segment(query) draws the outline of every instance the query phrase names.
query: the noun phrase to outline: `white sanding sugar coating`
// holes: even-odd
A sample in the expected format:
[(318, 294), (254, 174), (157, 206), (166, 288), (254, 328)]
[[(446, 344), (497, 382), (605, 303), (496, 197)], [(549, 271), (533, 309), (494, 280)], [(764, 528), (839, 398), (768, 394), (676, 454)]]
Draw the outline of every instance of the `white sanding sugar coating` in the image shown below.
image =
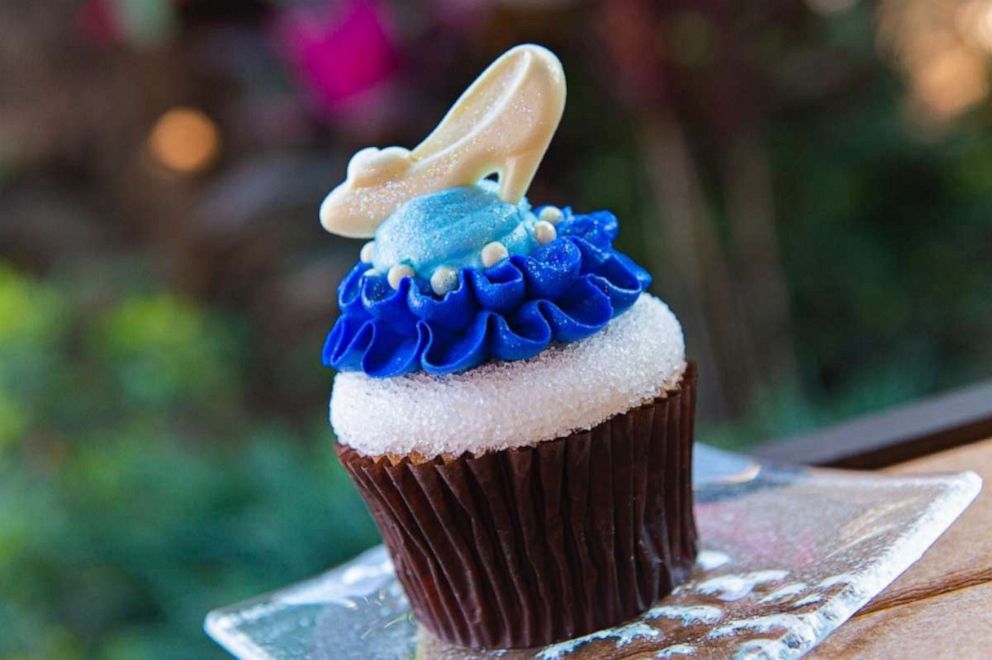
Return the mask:
[(643, 293), (631, 308), (599, 332), (582, 341), (551, 347), (529, 360), (489, 363), (459, 375), (433, 376), (422, 373), (377, 380), (357, 371), (337, 374), (330, 406), (331, 423), (340, 441), (367, 455), (402, 455), (416, 453), (426, 457), (474, 453), (530, 445), (592, 427), (677, 387), (686, 366), (683, 334), (678, 320), (662, 301)]

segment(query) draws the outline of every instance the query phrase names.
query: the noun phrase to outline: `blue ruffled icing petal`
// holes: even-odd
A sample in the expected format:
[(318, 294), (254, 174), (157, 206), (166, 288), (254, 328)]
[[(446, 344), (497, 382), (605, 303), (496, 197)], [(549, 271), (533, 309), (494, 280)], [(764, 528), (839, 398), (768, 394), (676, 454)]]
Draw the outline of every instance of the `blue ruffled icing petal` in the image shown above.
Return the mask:
[(322, 349), (322, 364), (329, 367), (333, 367), (336, 360), (336, 356), (340, 354), (343, 349), (342, 345), (349, 340), (353, 335), (353, 330), (350, 326), (354, 324), (361, 324), (361, 319), (342, 317), (333, 327), (326, 337)]
[(620, 262), (623, 266), (634, 274), (640, 283), (642, 290), (648, 289), (653, 279), (649, 272), (640, 266), (626, 255), (618, 252), (614, 252), (613, 257)]
[(391, 377), (415, 371), (418, 365), (418, 358), (427, 339), (427, 334), (418, 323), (412, 337), (400, 335), (384, 321), (377, 319), (369, 324), (373, 329), (372, 338), (361, 360), (361, 368), (367, 375), (377, 378)]
[(416, 317), (412, 314), (407, 303), (407, 297), (413, 281), (412, 277), (401, 280), (397, 289), (392, 289), (385, 276), (364, 277), (361, 289), (362, 306), (372, 317), (383, 320), (399, 335), (408, 337), (415, 336)]
[(605, 262), (597, 271), (589, 276), (594, 284), (604, 293), (608, 296), (614, 310), (614, 316), (624, 311), (634, 303), (646, 285), (639, 278), (629, 267), (620, 260), (613, 257)]
[(340, 317), (328, 337), (324, 347), (324, 363), (338, 370), (347, 371), (361, 370), (363, 357), (371, 342), (374, 334), (373, 322), (369, 318), (347, 317)]
[(552, 329), (539, 308), (539, 301), (533, 301), (524, 305), (518, 313), (509, 322), (504, 316), (491, 315), (489, 322), (491, 357), (495, 359), (508, 361), (525, 359), (534, 356), (545, 348), (550, 342), (553, 336)]
[(555, 299), (563, 294), (580, 274), (582, 262), (582, 253), (570, 240), (554, 240), (527, 257), (513, 256), (509, 260), (523, 272), (527, 283), (527, 291), (529, 299)]
[(628, 289), (617, 286), (604, 277), (593, 274), (588, 275), (589, 281), (597, 287), (609, 300), (612, 310), (611, 318), (624, 312), (635, 302), (641, 293), (641, 289)]
[(415, 285), (410, 287), (407, 301), (410, 312), (418, 318), (435, 325), (453, 330), (461, 330), (472, 320), (478, 308), (466, 278), (466, 270), (461, 270), (458, 274), (458, 282), (456, 288), (446, 294), (440, 299), (435, 296), (426, 281), (418, 279)]
[(486, 337), (489, 317), (494, 313), (482, 310), (475, 317), (462, 336), (448, 334), (435, 327), (430, 327), (425, 346), (420, 360), (422, 368), (428, 373), (433, 374), (454, 373), (470, 369), (484, 362), (488, 358)]
[(362, 277), (365, 271), (369, 269), (369, 265), (359, 262), (351, 270), (342, 281), (338, 288), (338, 306), (342, 316), (350, 314), (356, 311), (362, 310), (361, 289)]
[(360, 294), (362, 306), (366, 311), (370, 311), (370, 307), (376, 303), (389, 297), (394, 291), (389, 285), (386, 275), (376, 274), (362, 277), (360, 281)]
[(480, 307), (499, 313), (507, 313), (517, 308), (523, 300), (527, 290), (525, 278), (518, 266), (510, 258), (482, 271), (475, 269), (465, 269), (466, 275)]
[(553, 303), (546, 301), (541, 302), (541, 307), (553, 330), (555, 340), (562, 342), (578, 341), (604, 328), (613, 316), (614, 310), (609, 298), (592, 280), (593, 276), (588, 276), (575, 283), (567, 294)]
[(567, 237), (566, 239), (574, 244), (580, 250), (582, 257), (582, 261), (581, 274), (594, 273), (601, 269), (606, 262), (612, 257), (612, 250), (605, 250), (580, 237)]
[(559, 235), (580, 237), (603, 249), (610, 249), (613, 242), (618, 234), (619, 229), (618, 222), (615, 215), (608, 211), (599, 211), (575, 216), (560, 225)]

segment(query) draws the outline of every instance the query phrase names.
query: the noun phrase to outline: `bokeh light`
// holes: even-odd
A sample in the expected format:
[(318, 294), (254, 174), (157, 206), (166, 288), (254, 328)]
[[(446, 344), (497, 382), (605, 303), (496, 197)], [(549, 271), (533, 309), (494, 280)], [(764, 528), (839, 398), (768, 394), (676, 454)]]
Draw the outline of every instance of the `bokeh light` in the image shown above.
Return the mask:
[(148, 138), (148, 147), (155, 160), (170, 170), (183, 173), (193, 173), (203, 170), (215, 161), (220, 151), (220, 137), (216, 124), (202, 112), (192, 108), (178, 107), (168, 111), (157, 120)]
[(950, 47), (937, 52), (916, 70), (912, 83), (916, 98), (939, 119), (949, 119), (959, 114), (969, 107), (983, 100), (989, 92), (986, 65), (982, 57), (963, 48)]
[(961, 5), (957, 11), (956, 20), (958, 30), (977, 46), (992, 53), (992, 0), (972, 0)]
[(886, 0), (879, 5), (878, 19), (879, 43), (906, 78), (908, 115), (922, 126), (942, 128), (966, 111), (985, 101), (990, 92), (988, 51), (992, 43), (992, 4), (986, 0)]

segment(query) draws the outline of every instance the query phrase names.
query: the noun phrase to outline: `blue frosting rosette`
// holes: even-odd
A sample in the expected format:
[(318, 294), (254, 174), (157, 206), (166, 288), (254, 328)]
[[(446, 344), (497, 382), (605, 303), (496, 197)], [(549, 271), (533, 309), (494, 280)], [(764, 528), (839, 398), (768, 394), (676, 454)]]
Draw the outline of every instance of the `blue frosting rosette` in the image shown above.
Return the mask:
[(360, 371), (374, 378), (392, 377), (419, 371), (437, 375), (464, 372), (488, 361), (510, 361), (531, 358), (552, 344), (579, 341), (604, 328), (611, 319), (628, 309), (652, 281), (649, 273), (612, 247), (618, 232), (617, 217), (606, 211), (575, 215), (565, 207), (555, 239), (525, 255), (513, 254), (486, 269), (473, 266), (459, 268), (455, 288), (439, 296), (433, 292), (426, 277), (404, 277), (394, 289), (383, 274), (369, 273), (369, 264), (358, 262), (337, 289), (340, 314), (323, 347), (323, 364), (341, 371)]

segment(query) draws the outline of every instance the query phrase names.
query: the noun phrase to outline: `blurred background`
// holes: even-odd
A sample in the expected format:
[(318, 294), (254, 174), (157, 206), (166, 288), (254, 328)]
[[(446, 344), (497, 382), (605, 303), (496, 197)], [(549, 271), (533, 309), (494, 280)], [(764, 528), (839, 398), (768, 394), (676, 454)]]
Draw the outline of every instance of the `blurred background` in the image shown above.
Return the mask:
[(356, 259), (359, 243), (322, 233), (315, 212), (354, 151), (366, 145), (415, 145), (484, 66), (510, 45), (535, 40), (557, 51), (568, 72), (569, 100), (563, 123), (529, 196), (534, 202), (613, 210), (621, 219), (620, 247), (654, 272), (654, 288), (683, 319), (690, 352), (701, 364), (701, 439), (730, 448), (767, 441), (990, 377), (992, 367), (992, 103), (992, 0), (631, 0), (623, 2), (564, 0), (4, 0), (0, 5), (0, 657), (132, 658), (220, 656), (200, 630), (205, 611), (314, 574), (376, 542), (375, 531), (333, 456), (326, 407), (332, 374), (320, 366), (320, 346), (335, 317), (335, 285)]

